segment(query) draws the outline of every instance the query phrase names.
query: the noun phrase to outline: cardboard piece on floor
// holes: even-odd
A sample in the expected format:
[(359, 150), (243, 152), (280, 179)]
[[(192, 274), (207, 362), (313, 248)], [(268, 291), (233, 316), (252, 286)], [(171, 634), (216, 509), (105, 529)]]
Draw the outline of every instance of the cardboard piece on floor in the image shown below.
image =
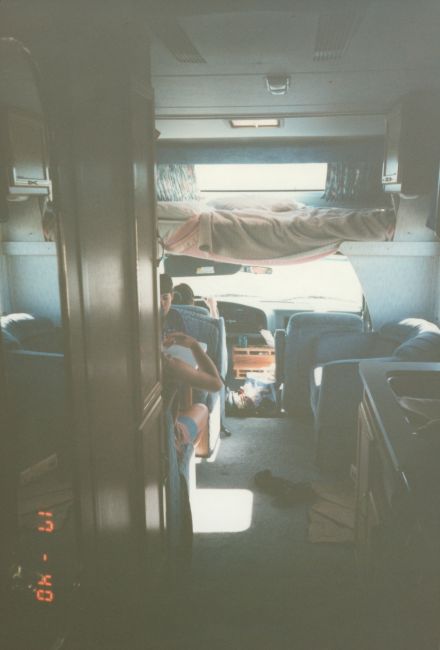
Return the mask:
[(312, 482), (312, 487), (318, 496), (325, 500), (342, 506), (348, 508), (354, 508), (355, 501), (354, 484), (350, 481), (349, 483), (345, 482), (332, 484), (317, 482)]
[(313, 543), (350, 543), (354, 541), (355, 504), (354, 486), (352, 482), (348, 483), (327, 484), (316, 482), (311, 485), (320, 498), (312, 505), (309, 515), (309, 527), (308, 540)]
[(346, 508), (334, 503), (321, 499), (312, 506), (312, 511), (325, 517), (340, 525), (345, 526), (354, 530), (354, 518), (355, 513), (353, 508)]
[(346, 526), (341, 526), (317, 513), (311, 511), (310, 516), (309, 534), (308, 536), (310, 543), (352, 543), (354, 540), (354, 531)]

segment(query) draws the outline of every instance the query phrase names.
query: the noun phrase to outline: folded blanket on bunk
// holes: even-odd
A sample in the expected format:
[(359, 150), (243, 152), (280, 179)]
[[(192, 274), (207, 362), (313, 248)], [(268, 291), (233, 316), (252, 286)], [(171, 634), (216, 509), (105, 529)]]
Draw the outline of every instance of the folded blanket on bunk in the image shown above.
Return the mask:
[[(194, 206), (182, 206), (183, 214), (187, 220), (167, 237), (164, 243), (166, 250), (172, 253), (229, 261), (240, 260), (245, 263), (280, 264), (308, 260), (335, 252), (344, 241), (389, 241), (394, 234), (395, 218), (393, 210), (353, 210), (337, 208), (315, 208), (303, 206), (283, 213), (255, 209), (225, 210), (209, 208), (203, 204), (198, 208)], [(163, 218), (162, 211), (169, 214), (170, 208), (158, 205), (158, 218)]]

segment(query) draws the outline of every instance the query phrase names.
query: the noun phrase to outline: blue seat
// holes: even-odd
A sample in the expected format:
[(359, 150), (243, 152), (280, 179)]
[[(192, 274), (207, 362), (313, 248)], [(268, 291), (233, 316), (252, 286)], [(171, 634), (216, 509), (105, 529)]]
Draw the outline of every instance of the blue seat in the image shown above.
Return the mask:
[(336, 332), (340, 335), (349, 332), (360, 332), (363, 327), (363, 321), (359, 315), (347, 313), (311, 312), (299, 312), (290, 317), (285, 335), (285, 341), (282, 341), (282, 331), (276, 334), (276, 366), (283, 369), (283, 377), (277, 372), (277, 382), (283, 384), (281, 403), (285, 411), (290, 414), (311, 415), (310, 403), (309, 380), (310, 371), (313, 361), (313, 347), (316, 340), (325, 333)]
[(2, 334), (3, 342), (7, 348), (12, 348), (46, 352), (52, 352), (61, 353), (63, 349), (62, 329), (55, 326), (49, 319), (26, 313), (14, 313), (0, 317), (0, 327)]
[(68, 424), (66, 413), (66, 390), (64, 356), (62, 352), (62, 330), (54, 326), (49, 319), (22, 313), (15, 313), (0, 317), (0, 325), (5, 352), (4, 358), (7, 371), (12, 411), (20, 431), (21, 450), (20, 457), (25, 467), (45, 458), (56, 449), (58, 454), (62, 454), (69, 438), (65, 434)]
[(208, 316), (210, 315), (209, 309), (205, 307), (196, 305), (180, 305), (174, 304), (173, 303), (172, 308), (177, 310), (178, 311), (186, 311), (188, 312), (202, 314)]
[(354, 333), (341, 337), (335, 334), (325, 334), (316, 343), (310, 379), (318, 464), (324, 470), (347, 473), (351, 463), (354, 459), (357, 435), (358, 408), (362, 398), (363, 386), (358, 369), (360, 359), (373, 358), (384, 360), (429, 362), (440, 362), (440, 330), (437, 325), (422, 319), (406, 319), (396, 323), (386, 323), (378, 332), (366, 333)]

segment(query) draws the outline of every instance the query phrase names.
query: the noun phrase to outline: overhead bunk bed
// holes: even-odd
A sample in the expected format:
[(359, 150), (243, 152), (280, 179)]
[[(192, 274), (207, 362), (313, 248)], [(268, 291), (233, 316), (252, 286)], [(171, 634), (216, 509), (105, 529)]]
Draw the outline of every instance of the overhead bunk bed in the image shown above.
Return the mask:
[(234, 262), (277, 265), (308, 261), (336, 252), (344, 241), (391, 241), (395, 226), (395, 211), (388, 209), (315, 208), (287, 200), (264, 204), (254, 198), (240, 197), (235, 208), (233, 200), (213, 200), (209, 202), (158, 202), (157, 211), (158, 220), (161, 225), (164, 249), (167, 253), (192, 256), (225, 262)]
[[(156, 181), (158, 203), (157, 214), (165, 252), (227, 262), (258, 264), (288, 264), (315, 259), (335, 252), (344, 241), (388, 241), (393, 238), (395, 223), (395, 211), (385, 208), (374, 209), (385, 204), (381, 183), (381, 173), (383, 154), (383, 140), (380, 136), (367, 138), (310, 140), (287, 140), (281, 143), (253, 142), (159, 142)], [(257, 193), (232, 195), (200, 201), (195, 164), (238, 164), (252, 163), (271, 164), (275, 159), (277, 163), (327, 163), (327, 175), (324, 192), (306, 199), (307, 206), (292, 199), (292, 193), (270, 197)], [(309, 200), (316, 200), (315, 206), (309, 205)]]

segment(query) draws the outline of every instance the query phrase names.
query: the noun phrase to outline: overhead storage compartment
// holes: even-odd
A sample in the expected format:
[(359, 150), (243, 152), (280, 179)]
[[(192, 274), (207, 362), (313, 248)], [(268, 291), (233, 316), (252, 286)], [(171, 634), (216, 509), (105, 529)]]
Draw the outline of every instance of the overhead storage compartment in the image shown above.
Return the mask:
[(438, 117), (440, 102), (440, 96), (434, 93), (424, 92), (405, 96), (392, 109), (387, 116), (384, 161), (382, 179), (384, 190), (391, 192), (401, 192), (408, 195), (417, 195), (433, 192), (438, 173), (440, 154), (440, 138), (438, 132)]

